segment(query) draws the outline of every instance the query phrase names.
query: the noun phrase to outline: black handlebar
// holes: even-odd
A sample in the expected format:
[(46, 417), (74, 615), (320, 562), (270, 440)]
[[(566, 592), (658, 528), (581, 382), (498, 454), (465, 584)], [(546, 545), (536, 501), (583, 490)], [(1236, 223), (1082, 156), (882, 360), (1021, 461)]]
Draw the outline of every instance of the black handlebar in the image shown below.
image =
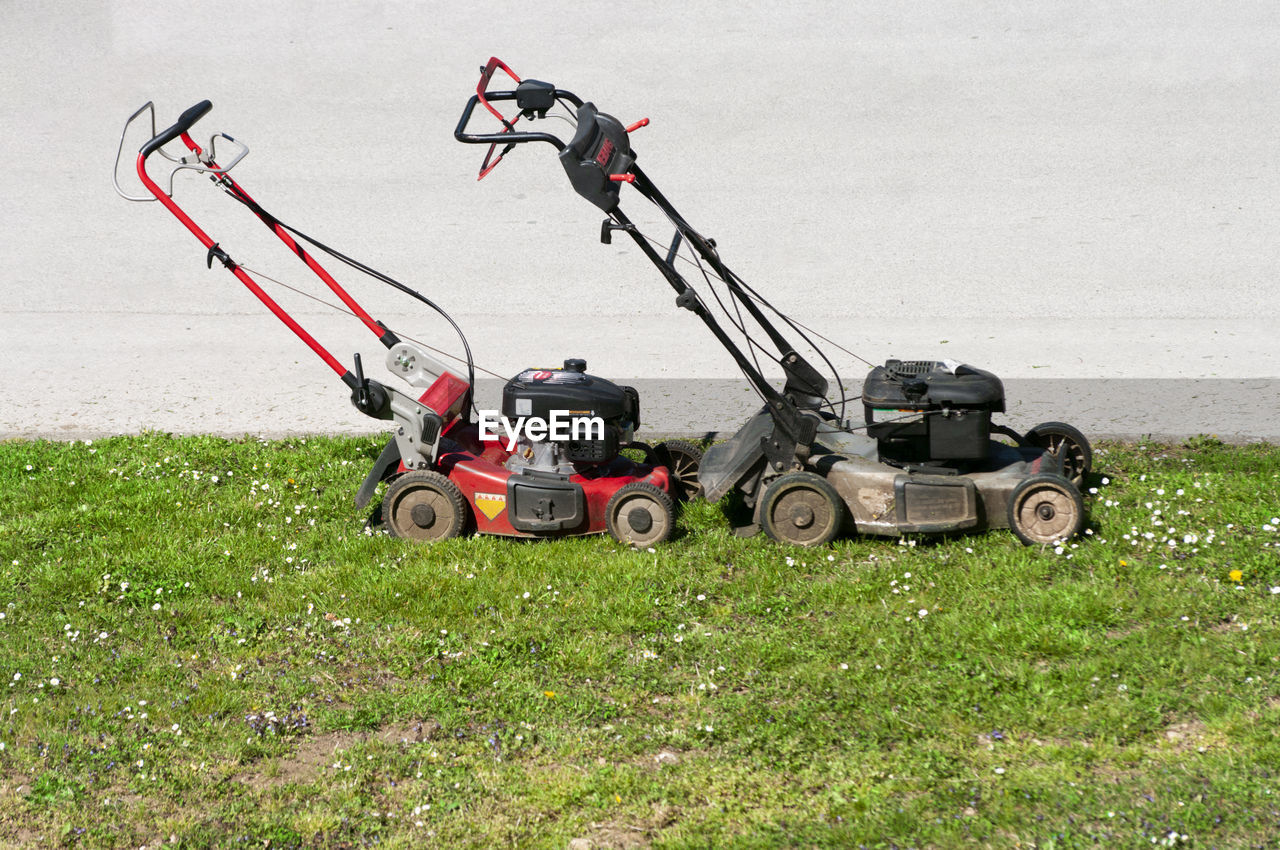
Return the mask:
[[(712, 241), (695, 232), (636, 165), (629, 139), (630, 131), (648, 124), (647, 118), (629, 127), (571, 93), (539, 80), (521, 80), (495, 57), (483, 69), (476, 93), (469, 98), (454, 134), (459, 142), (491, 145), (479, 175), (482, 179), (513, 146), (536, 141), (553, 144), (575, 191), (610, 216), (602, 225), (601, 241), (606, 242), (612, 228), (626, 231), (677, 292), (677, 305), (691, 310), (702, 319), (765, 400), (776, 428), (764, 447), (765, 456), (780, 469), (796, 460), (799, 448), (813, 444), (818, 419), (801, 415), (801, 407), (817, 409), (826, 396), (828, 382), (794, 349), (763, 312), (761, 305), (773, 310), (724, 265)], [(685, 239), (727, 287), (736, 303), (746, 310), (779, 350), (786, 383), (781, 393), (761, 374), (758, 364), (730, 337), (673, 265), (680, 241)], [(631, 183), (642, 196), (656, 204), (676, 226), (676, 236), (666, 260), (618, 207), (621, 181)], [(545, 118), (548, 108), (562, 98), (570, 102), (575, 133), (568, 142), (548, 133), (516, 131), (515, 122), (522, 118)], [(503, 125), (502, 132), (473, 134), (466, 132), (475, 108), (482, 103)], [(487, 91), (496, 68), (501, 68), (519, 84), (515, 91)], [(515, 100), (520, 113), (508, 121), (490, 103)], [(496, 160), (490, 160), (498, 143), (506, 146)], [(796, 324), (774, 309), (788, 326), (797, 330)], [(740, 317), (734, 324), (746, 334)], [(733, 319), (723, 302), (719, 306)]]
[(182, 135), (187, 133), (194, 124), (212, 109), (211, 101), (206, 99), (194, 105), (182, 113), (177, 122), (154, 137), (141, 148), (140, 152), (145, 158), (165, 144)]
[[(559, 151), (564, 149), (565, 145), (561, 139), (551, 133), (504, 131), (505, 132), (475, 134), (466, 132), (474, 110), (480, 100), (477, 95), (472, 95), (455, 130), (455, 139), (464, 143), (477, 144), (490, 143), (515, 144), (538, 141), (550, 143)], [(486, 93), (486, 100), (493, 101), (516, 100), (517, 93), (512, 91)]]

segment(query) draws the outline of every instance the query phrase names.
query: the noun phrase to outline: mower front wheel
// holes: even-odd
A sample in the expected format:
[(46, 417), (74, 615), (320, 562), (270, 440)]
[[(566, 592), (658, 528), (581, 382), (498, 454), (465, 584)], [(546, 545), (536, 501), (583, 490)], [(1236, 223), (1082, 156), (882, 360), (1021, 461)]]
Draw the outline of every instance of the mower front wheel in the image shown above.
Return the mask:
[(1084, 522), (1084, 507), (1080, 492), (1070, 480), (1055, 474), (1040, 474), (1026, 478), (1013, 490), (1008, 503), (1008, 524), (1015, 534), (1025, 545), (1050, 545), (1073, 537), (1082, 530)]
[(392, 536), (424, 542), (431, 542), (455, 537), (461, 533), (467, 517), (466, 501), (458, 487), (446, 477), (434, 471), (415, 470), (405, 473), (392, 481), (383, 500), (382, 516)]
[(844, 503), (835, 489), (825, 478), (810, 472), (793, 472), (777, 477), (765, 490), (760, 503), (760, 524), (766, 535), (777, 541), (804, 547), (820, 546), (833, 540), (840, 531), (845, 513)]
[(611, 536), (619, 542), (640, 547), (647, 547), (670, 540), (675, 528), (675, 516), (674, 503), (668, 494), (655, 485), (644, 482), (632, 482), (620, 488), (609, 500), (606, 507), (606, 527)]

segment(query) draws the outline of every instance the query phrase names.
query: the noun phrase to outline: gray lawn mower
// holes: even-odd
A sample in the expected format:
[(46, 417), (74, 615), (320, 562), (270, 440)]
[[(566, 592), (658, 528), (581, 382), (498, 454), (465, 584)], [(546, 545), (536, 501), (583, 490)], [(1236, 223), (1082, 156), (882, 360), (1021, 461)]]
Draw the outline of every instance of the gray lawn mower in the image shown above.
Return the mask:
[[(726, 350), (763, 401), (763, 407), (730, 438), (706, 449), (696, 473), (702, 495), (713, 502), (736, 491), (751, 515), (741, 527), (796, 546), (822, 545), (844, 531), (887, 536), (965, 532), (1008, 527), (1027, 545), (1050, 545), (1076, 535), (1084, 527), (1085, 511), (1080, 487), (1092, 469), (1090, 442), (1075, 427), (1050, 421), (1022, 433), (992, 422), (992, 415), (1005, 411), (1004, 387), (997, 375), (965, 364), (946, 360), (890, 360), (869, 370), (860, 395), (849, 398), (831, 361), (812, 340), (826, 339), (778, 310), (726, 266), (713, 242), (692, 228), (638, 166), (630, 137), (647, 119), (628, 126), (570, 92), (538, 80), (521, 79), (495, 57), (482, 68), (478, 87), (467, 103), (454, 135), (462, 143), (489, 145), (479, 174), (482, 179), (516, 146), (540, 141), (554, 147), (575, 191), (605, 213), (599, 238), (608, 245), (615, 230), (627, 234), (677, 292), (676, 305), (697, 315)], [(625, 183), (658, 208), (675, 230), (668, 243), (649, 239), (620, 208), (620, 190)], [(575, 127), (571, 138), (517, 128), (548, 117), (549, 113)], [(782, 327), (799, 337), (825, 364), (840, 392), (784, 336)], [(785, 379), (780, 391), (761, 372), (758, 355), (773, 349)], [(472, 133), (469, 126), (478, 105), (501, 123), (494, 132)], [(709, 302), (682, 276), (677, 260), (696, 270), (713, 298)], [(497, 70), (512, 78), (514, 89), (489, 90)], [(847, 402), (862, 399), (860, 422), (848, 416)], [(725, 327), (725, 323), (745, 340), (746, 350)], [(497, 107), (513, 103), (515, 109), (506, 117)], [(748, 321), (768, 340), (753, 339)]]

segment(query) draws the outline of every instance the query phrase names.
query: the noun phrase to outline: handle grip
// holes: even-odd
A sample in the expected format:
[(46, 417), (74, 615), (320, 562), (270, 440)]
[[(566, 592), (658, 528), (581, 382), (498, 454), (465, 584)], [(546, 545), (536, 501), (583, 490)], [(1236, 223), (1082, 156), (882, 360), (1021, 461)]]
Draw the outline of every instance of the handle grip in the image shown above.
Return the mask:
[(182, 113), (177, 122), (154, 137), (141, 148), (140, 153), (144, 158), (155, 152), (159, 148), (176, 138), (187, 133), (195, 123), (212, 109), (211, 101), (206, 99), (194, 105)]
[[(471, 144), (514, 143), (518, 144), (537, 141), (550, 143), (558, 150), (564, 149), (564, 142), (553, 134), (541, 132), (519, 132), (505, 129), (497, 133), (468, 133), (467, 128), (475, 108), (480, 101), (474, 94), (468, 101), (454, 134), (457, 141)], [(516, 100), (516, 91), (489, 93), (489, 100)]]

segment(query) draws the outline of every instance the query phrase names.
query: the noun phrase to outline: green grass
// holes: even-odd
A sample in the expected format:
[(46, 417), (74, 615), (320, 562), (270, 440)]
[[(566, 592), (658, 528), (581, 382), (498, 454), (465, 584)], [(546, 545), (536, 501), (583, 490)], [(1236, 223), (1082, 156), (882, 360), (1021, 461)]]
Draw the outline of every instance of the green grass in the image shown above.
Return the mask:
[(423, 548), (368, 531), (351, 497), (380, 446), (370, 438), (237, 442), (154, 434), (84, 443), (0, 443), (0, 844), (89, 846), (564, 846), (581, 837), (595, 847), (829, 846), (834, 847), (1273, 847), (1280, 828), (1280, 582), (1280, 452), (1268, 445), (1229, 446), (1204, 438), (1181, 446), (1100, 446), (1088, 534), (1059, 550), (1022, 548), (1008, 532), (901, 542), (859, 538), (811, 552), (733, 536), (717, 507), (697, 503), (684, 512), (681, 537), (654, 552), (627, 550), (605, 537), (533, 543), (474, 537)]

